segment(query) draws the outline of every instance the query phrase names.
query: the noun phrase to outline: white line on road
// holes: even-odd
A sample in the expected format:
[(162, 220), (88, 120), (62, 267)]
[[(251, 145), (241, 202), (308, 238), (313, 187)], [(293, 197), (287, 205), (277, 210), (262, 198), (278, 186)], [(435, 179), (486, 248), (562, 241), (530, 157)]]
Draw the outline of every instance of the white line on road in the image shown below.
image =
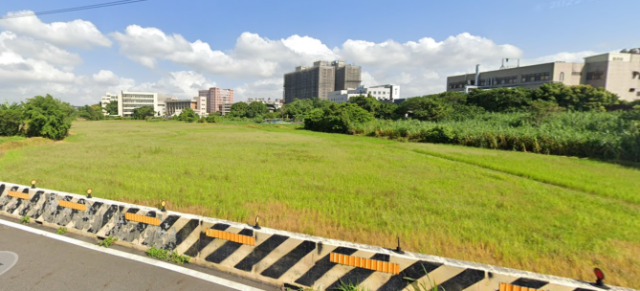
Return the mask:
[(46, 237), (76, 245), (93, 250), (131, 260), (166, 269), (203, 280), (227, 287), (233, 289), (243, 291), (264, 291), (264, 290), (222, 278), (188, 269), (186, 268), (149, 258), (131, 254), (125, 252), (98, 246), (93, 244), (37, 229), (0, 219), (0, 224), (4, 225)]

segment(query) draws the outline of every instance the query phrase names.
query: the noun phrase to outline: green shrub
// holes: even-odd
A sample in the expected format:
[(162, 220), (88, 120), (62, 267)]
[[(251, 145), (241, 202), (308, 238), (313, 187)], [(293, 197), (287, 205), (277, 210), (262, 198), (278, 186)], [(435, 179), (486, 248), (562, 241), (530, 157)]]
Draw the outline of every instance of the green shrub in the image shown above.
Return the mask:
[(38, 96), (28, 99), (24, 105), (23, 118), (26, 128), (26, 135), (30, 137), (39, 136), (51, 139), (58, 140), (62, 139), (67, 136), (71, 126), (72, 116), (76, 110), (68, 104), (56, 99), (49, 95), (44, 96), (46, 97)]
[(30, 218), (27, 214), (27, 216), (23, 216), (20, 220), (20, 223), (25, 224), (31, 223), (30, 222)]
[(111, 236), (109, 236), (100, 242), (99, 245), (104, 247), (107, 248), (108, 248), (117, 241), (118, 241), (118, 238), (115, 238)]
[(182, 265), (182, 264), (187, 263), (189, 262), (191, 258), (188, 256), (184, 255), (180, 255), (176, 252), (172, 252), (169, 258), (169, 261)]
[(166, 260), (168, 257), (168, 252), (167, 250), (159, 249), (155, 248), (155, 246), (150, 249), (146, 251), (147, 256), (154, 257), (162, 260)]
[(22, 123), (21, 116), (22, 114), (21, 109), (6, 109), (0, 110), (0, 136), (11, 136), (18, 135), (20, 131), (20, 127)]
[(57, 230), (57, 234), (63, 235), (67, 232), (67, 228), (65, 227), (59, 227)]

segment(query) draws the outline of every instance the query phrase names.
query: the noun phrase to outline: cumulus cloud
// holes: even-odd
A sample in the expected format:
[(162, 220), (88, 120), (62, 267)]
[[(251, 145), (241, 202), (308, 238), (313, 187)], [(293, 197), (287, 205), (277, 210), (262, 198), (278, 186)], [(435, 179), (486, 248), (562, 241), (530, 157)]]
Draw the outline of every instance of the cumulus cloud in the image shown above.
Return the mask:
[(582, 51), (580, 52), (563, 52), (555, 54), (540, 57), (531, 59), (524, 59), (521, 65), (531, 65), (535, 64), (553, 62), (557, 61), (570, 62), (577, 62), (579, 63), (584, 62), (584, 57), (593, 56), (599, 53), (592, 51)]
[(158, 60), (166, 60), (199, 72), (238, 78), (255, 77), (272, 77), (300, 63), (307, 63), (319, 59), (332, 59), (336, 57), (333, 51), (316, 39), (295, 35), (286, 39), (272, 40), (247, 32), (243, 33), (237, 40), (235, 49), (228, 53), (212, 49), (209, 44), (200, 40), (189, 42), (178, 34), (169, 35), (156, 28), (144, 28), (137, 25), (129, 25), (123, 33), (115, 32), (111, 35), (120, 45), (121, 53), (134, 61), (151, 68), (156, 67)]
[(82, 63), (81, 57), (77, 54), (66, 51), (43, 41), (37, 40), (30, 37), (19, 36), (12, 32), (8, 31), (4, 31), (0, 33), (0, 46), (6, 50), (20, 53), (21, 55), (32, 58), (36, 60), (45, 61), (53, 65), (60, 66), (71, 67)]
[(234, 88), (234, 101), (245, 101), (249, 98), (271, 98), (271, 100), (279, 99), (283, 99), (283, 93), (282, 89), (283, 85), (283, 78), (270, 78), (268, 79), (262, 79), (254, 82), (246, 83), (240, 86)]
[(509, 44), (499, 45), (488, 39), (466, 33), (462, 33), (439, 42), (431, 38), (422, 38), (416, 42), (410, 41), (402, 44), (391, 40), (380, 43), (375, 43), (362, 40), (347, 40), (340, 51), (340, 56), (363, 65), (388, 68), (401, 66), (405, 68), (429, 67), (436, 68), (457, 67), (508, 57), (514, 58), (522, 55), (522, 50)]
[[(49, 82), (72, 83), (75, 77), (73, 73), (63, 71), (57, 68), (52, 64), (44, 60), (48, 56), (61, 57), (57, 62), (70, 63), (78, 62), (79, 57), (46, 44), (36, 43), (28, 39), (19, 39), (15, 34), (8, 32), (2, 32), (0, 35), (0, 84), (13, 86), (21, 83), (37, 81), (40, 82)], [(26, 56), (21, 55), (19, 52), (23, 52)], [(34, 45), (28, 48), (29, 44)]]
[(198, 90), (200, 90), (216, 86), (216, 83), (208, 79), (203, 75), (199, 73), (191, 71), (180, 71), (178, 72), (171, 72), (166, 76), (155, 82), (147, 82), (125, 88), (123, 90), (151, 92), (155, 92), (181, 98), (189, 98), (189, 99), (198, 95)]
[[(0, 27), (18, 34), (24, 35), (43, 40), (55, 45), (66, 47), (78, 47), (82, 48), (101, 47), (106, 47), (111, 46), (112, 42), (97, 29), (93, 23), (79, 19), (68, 22), (55, 22), (48, 24), (42, 22), (39, 18), (35, 17), (26, 17), (6, 18), (0, 22)], [(33, 14), (33, 11), (20, 11), (18, 12), (10, 12), (5, 15), (9, 17), (16, 15)]]

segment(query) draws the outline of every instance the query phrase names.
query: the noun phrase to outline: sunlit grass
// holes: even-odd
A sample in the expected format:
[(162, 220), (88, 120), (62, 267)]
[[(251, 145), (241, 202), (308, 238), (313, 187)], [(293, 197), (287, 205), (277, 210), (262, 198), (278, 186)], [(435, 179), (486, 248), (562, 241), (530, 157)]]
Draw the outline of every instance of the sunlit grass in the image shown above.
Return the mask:
[(75, 122), (72, 128), (74, 135), (62, 142), (5, 151), (0, 161), (0, 180), (25, 184), (36, 178), (40, 187), (78, 193), (92, 187), (94, 196), (154, 206), (167, 199), (169, 209), (250, 223), (260, 214), (263, 226), (394, 248), (396, 234), (402, 238), (402, 249), (588, 280), (592, 280), (591, 268), (598, 266), (607, 271), (607, 283), (640, 287), (640, 201), (637, 194), (640, 187), (640, 172), (632, 168), (581, 159), (430, 144), (403, 143), (375, 138), (311, 132), (284, 126), (197, 124), (170, 122), (103, 121), (99, 122)]

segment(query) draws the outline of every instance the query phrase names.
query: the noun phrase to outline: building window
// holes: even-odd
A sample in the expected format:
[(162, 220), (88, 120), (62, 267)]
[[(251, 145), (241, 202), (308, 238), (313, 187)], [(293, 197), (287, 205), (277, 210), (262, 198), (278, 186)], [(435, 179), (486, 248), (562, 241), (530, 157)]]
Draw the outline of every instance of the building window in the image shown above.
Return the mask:
[(635, 92), (635, 88), (631, 88), (630, 87), (629, 92)]
[(559, 81), (563, 82), (565, 78), (565, 76), (564, 72), (561, 72), (559, 77)]
[(586, 80), (590, 81), (593, 80), (601, 80), (603, 76), (603, 73), (601, 72), (591, 72), (586, 74)]

